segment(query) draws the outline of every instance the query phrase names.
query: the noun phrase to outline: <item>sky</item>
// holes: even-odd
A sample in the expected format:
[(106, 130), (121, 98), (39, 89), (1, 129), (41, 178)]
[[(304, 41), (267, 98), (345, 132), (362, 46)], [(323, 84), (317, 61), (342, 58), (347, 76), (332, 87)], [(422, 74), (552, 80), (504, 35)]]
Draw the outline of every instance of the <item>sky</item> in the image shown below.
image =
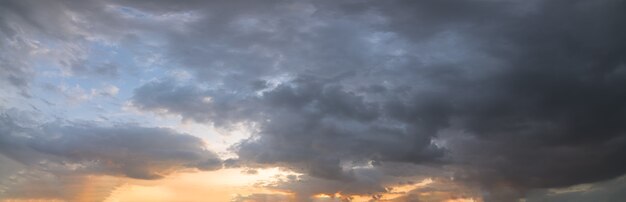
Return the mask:
[(626, 197), (626, 14), (626, 1), (620, 0), (466, 0), (408, 1), (398, 0), (265, 0), (261, 1), (245, 0), (152, 0), (0, 0), (0, 201), (97, 201), (116, 202), (155, 201), (182, 202), (319, 202), (341, 201), (476, 202), (625, 201)]

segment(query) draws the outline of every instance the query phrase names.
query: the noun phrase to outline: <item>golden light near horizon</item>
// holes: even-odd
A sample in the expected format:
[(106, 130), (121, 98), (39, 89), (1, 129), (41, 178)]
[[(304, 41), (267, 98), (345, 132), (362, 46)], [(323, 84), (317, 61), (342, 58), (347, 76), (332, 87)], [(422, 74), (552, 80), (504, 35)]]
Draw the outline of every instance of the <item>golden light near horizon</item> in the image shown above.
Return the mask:
[[(178, 173), (163, 179), (150, 181), (140, 180), (122, 180), (109, 177), (92, 177), (79, 183), (73, 184), (74, 187), (83, 187), (72, 201), (95, 201), (93, 193), (102, 192), (108, 192), (105, 202), (129, 202), (140, 201), (163, 202), (193, 202), (216, 201), (231, 201), (238, 197), (244, 197), (257, 194), (282, 195), (281, 201), (295, 201), (293, 193), (273, 189), (261, 186), (258, 184), (271, 184), (288, 175), (292, 175), (295, 173), (283, 171), (278, 168), (257, 169), (257, 174), (242, 174), (247, 169), (239, 168), (232, 168), (215, 171)], [(420, 182), (412, 184), (389, 186), (389, 192), (377, 194), (376, 201), (392, 201), (399, 202), (405, 200), (401, 199), (413, 191), (420, 190), (435, 182), (431, 178), (426, 178)], [(310, 200), (315, 202), (332, 201), (340, 201), (348, 199), (353, 202), (368, 202), (372, 200), (372, 195), (347, 195), (340, 193), (333, 194), (318, 194), (311, 196)], [(422, 192), (418, 194), (430, 198), (434, 198), (449, 202), (478, 202), (483, 201), (472, 198), (455, 197), (454, 199), (447, 199), (454, 193), (434, 192)], [(42, 198), (37, 200), (15, 199), (6, 199), (2, 202), (24, 202), (29, 201), (56, 202), (65, 200), (47, 199)], [(115, 181), (114, 186), (108, 186)]]
[(150, 181), (130, 181), (113, 191), (111, 195), (105, 201), (110, 202), (137, 201), (186, 201), (190, 202), (213, 201), (229, 201), (237, 195), (244, 195), (264, 193), (269, 194), (280, 194), (289, 195), (289, 193), (269, 189), (259, 186), (254, 185), (260, 183), (272, 183), (287, 175), (290, 175), (294, 173), (282, 171), (278, 168), (256, 169), (256, 174), (244, 174), (245, 169), (241, 168), (230, 168), (215, 171), (184, 173), (179, 173), (160, 180)]

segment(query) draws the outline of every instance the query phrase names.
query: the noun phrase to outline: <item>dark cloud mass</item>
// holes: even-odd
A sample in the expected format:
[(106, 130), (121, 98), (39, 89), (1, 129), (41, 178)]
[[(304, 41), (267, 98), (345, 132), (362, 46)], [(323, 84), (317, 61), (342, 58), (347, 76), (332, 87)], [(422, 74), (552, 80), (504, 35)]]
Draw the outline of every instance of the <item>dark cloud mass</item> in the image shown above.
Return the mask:
[[(160, 62), (168, 66), (167, 70), (189, 72), (190, 76), (158, 75), (133, 88), (128, 105), (141, 111), (179, 115), (185, 120), (226, 128), (244, 125), (250, 129), (251, 137), (230, 146), (237, 157), (228, 160), (228, 165), (253, 168), (279, 166), (304, 175), (267, 187), (295, 192), (297, 201), (319, 193), (341, 193), (373, 195), (391, 192), (386, 188), (393, 179), (421, 175), (422, 166), (441, 171), (427, 174), (440, 178), (454, 188), (428, 187), (441, 193), (463, 186), (486, 201), (569, 201), (583, 191), (587, 200), (624, 200), (616, 187), (622, 187), (626, 164), (626, 52), (626, 0), (572, 1), (567, 0), (539, 1), (482, 0), (474, 1), (262, 1), (63, 1), (52, 9), (74, 11), (76, 16), (94, 13), (83, 21), (68, 23), (62, 14), (42, 13), (39, 3), (2, 2), (0, 9), (0, 45), (8, 44), (17, 48), (3, 48), (0, 54), (0, 73), (3, 82), (21, 88), (29, 86), (31, 68), (22, 67), (30, 47), (17, 31), (16, 24), (25, 24), (38, 32), (66, 40), (90, 40), (90, 34), (103, 41), (154, 48)], [(17, 125), (7, 114), (0, 121), (0, 150), (3, 155), (21, 163), (69, 172), (68, 164), (81, 164), (73, 172), (99, 173), (147, 179), (158, 178), (181, 168), (215, 169), (221, 166), (220, 159), (204, 148), (201, 139), (165, 129), (123, 125), (107, 127), (75, 124), (56, 126), (46, 124), (34, 128)], [(75, 73), (117, 76), (127, 70), (107, 62), (89, 68), (74, 64), (84, 58), (67, 58), (59, 63)], [(279, 196), (258, 194), (236, 197), (234, 201), (292, 200)], [(593, 190), (556, 193), (549, 190), (585, 184), (596, 183)], [(409, 201), (439, 200), (420, 198), (419, 190), (402, 198)], [(387, 165), (408, 165), (394, 171)], [(46, 15), (57, 16), (44, 23)]]
[[(385, 1), (381, 2), (315, 2), (315, 13), (290, 19), (290, 13), (283, 12), (273, 15), (263, 7), (251, 13), (259, 23), (268, 23), (261, 28), (271, 29), (272, 24), (280, 24), (270, 35), (242, 32), (225, 28), (211, 34), (220, 38), (216, 43), (228, 43), (228, 48), (250, 50), (258, 48), (281, 57), (278, 72), (291, 75), (290, 79), (252, 95), (250, 89), (240, 86), (276, 71), (276, 66), (260, 61), (249, 64), (261, 54), (233, 59), (223, 56), (232, 52), (214, 49), (216, 55), (198, 52), (177, 57), (194, 70), (203, 73), (232, 74), (239, 84), (232, 86), (226, 81), (211, 90), (199, 90), (191, 86), (175, 87), (165, 82), (154, 82), (137, 89), (133, 101), (139, 108), (148, 110), (163, 109), (198, 121), (223, 122), (253, 121), (259, 125), (259, 134), (235, 146), (240, 161), (267, 164), (287, 165), (304, 170), (313, 176), (330, 179), (349, 179), (350, 172), (341, 166), (356, 161), (403, 162), (459, 165), (467, 168), (462, 175), (494, 192), (485, 198), (521, 197), (524, 189), (558, 187), (609, 179), (624, 174), (626, 166), (620, 159), (625, 154), (626, 84), (624, 9), (626, 5), (623, 1), (540, 1), (413, 2)], [(219, 60), (228, 71), (195, 59)], [(498, 184), (508, 184), (514, 193), (498, 193)], [(329, 23), (318, 27), (306, 27), (301, 23), (291, 24), (299, 20), (308, 23)], [(196, 43), (212, 43), (216, 41), (190, 37)], [(213, 97), (211, 104), (199, 102), (203, 96)], [(240, 16), (223, 15), (235, 23)], [(171, 99), (150, 99), (151, 95), (165, 96)], [(172, 44), (174, 50), (188, 45)], [(293, 30), (312, 29), (300, 34)], [(177, 105), (194, 100), (193, 104)], [(194, 53), (208, 57), (193, 57)], [(252, 31), (262, 32), (260, 27)]]

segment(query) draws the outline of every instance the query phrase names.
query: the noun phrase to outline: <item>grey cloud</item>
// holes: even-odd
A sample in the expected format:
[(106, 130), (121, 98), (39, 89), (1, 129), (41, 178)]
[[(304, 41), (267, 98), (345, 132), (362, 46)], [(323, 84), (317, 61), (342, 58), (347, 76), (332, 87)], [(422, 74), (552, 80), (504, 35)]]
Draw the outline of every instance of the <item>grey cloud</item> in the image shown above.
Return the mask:
[(79, 61), (81, 62), (76, 62), (69, 64), (72, 75), (83, 76), (98, 77), (111, 78), (115, 78), (119, 76), (119, 68), (117, 64), (109, 63), (104, 63), (95, 65), (91, 65), (85, 64), (85, 61)]
[(142, 179), (155, 179), (184, 168), (195, 168), (203, 170), (212, 170), (221, 168), (221, 160), (213, 153), (205, 148), (203, 142), (198, 138), (184, 134), (179, 134), (168, 129), (160, 128), (148, 128), (131, 125), (120, 125), (113, 127), (105, 127), (88, 124), (74, 124), (52, 123), (34, 127), (21, 126), (14, 116), (4, 113), (2, 117), (2, 137), (0, 142), (2, 154), (14, 160), (26, 165), (38, 167), (43, 170), (56, 173), (91, 174), (119, 175)]
[(6, 18), (4, 16), (0, 18), (0, 44), (8, 51), (3, 51), (0, 54), (0, 74), (2, 85), (7, 87), (2, 89), (6, 94), (10, 88), (16, 88), (26, 94), (28, 86), (32, 77), (33, 70), (27, 66), (23, 59), (28, 51), (32, 50), (32, 47), (29, 47), (29, 42), (15, 36), (15, 28), (10, 26), (3, 18)]
[[(486, 189), (487, 200), (505, 200), (522, 197), (527, 189), (564, 186), (613, 178), (624, 173), (626, 169), (617, 158), (623, 155), (624, 121), (624, 51), (623, 1), (524, 2), (502, 1), (460, 2), (449, 1), (427, 2), (405, 2), (399, 1), (344, 3), (318, 2), (301, 7), (301, 12), (293, 14), (276, 4), (242, 8), (241, 13), (226, 13), (219, 18), (199, 20), (196, 34), (207, 34), (215, 38), (205, 39), (190, 32), (172, 36), (177, 43), (170, 44), (170, 56), (199, 73), (198, 80), (230, 93), (186, 90), (170, 92), (154, 89), (149, 93), (140, 93), (152, 84), (139, 88), (133, 100), (136, 105), (148, 110), (160, 108), (203, 122), (253, 121), (260, 124), (260, 131), (255, 138), (241, 142), (235, 149), (243, 162), (287, 165), (324, 179), (346, 175), (340, 165), (353, 161), (364, 161), (430, 163), (465, 167), (463, 174)], [(255, 91), (241, 85), (262, 78), (267, 81), (284, 74), (292, 77), (254, 97)], [(144, 102), (146, 95), (156, 94), (173, 99), (182, 92), (192, 92), (194, 99), (181, 100), (185, 107), (171, 103)], [(210, 94), (214, 101), (225, 95), (231, 101), (226, 109), (197, 104), (200, 96)], [(253, 16), (257, 26), (252, 33), (239, 30), (229, 25), (242, 16)], [(430, 141), (444, 141), (445, 154)], [(445, 135), (446, 130), (461, 131), (462, 135)], [(497, 188), (502, 183), (510, 184), (509, 190)], [(204, 42), (204, 49), (188, 49)], [(270, 28), (267, 35), (262, 28)]]
[(33, 62), (39, 53), (36, 52), (44, 49), (40, 38), (35, 38), (34, 35), (46, 36), (53, 40), (58, 39), (66, 40), (68, 37), (77, 36), (71, 31), (76, 31), (75, 26), (71, 21), (63, 5), (59, 4), (50, 4), (50, 2), (10, 1), (4, 1), (0, 3), (0, 43), (3, 48), (0, 54), (0, 73), (1, 81), (6, 87), (2, 89), (7, 95), (12, 86), (17, 89), (23, 95), (28, 95), (30, 84), (36, 73)]
[(225, 125), (243, 119), (243, 116), (254, 116), (250, 110), (254, 108), (255, 103), (241, 98), (249, 95), (247, 95), (221, 89), (203, 89), (198, 86), (192, 84), (186, 85), (178, 85), (175, 80), (169, 79), (150, 82), (134, 90), (134, 94), (131, 100), (133, 105), (138, 108), (143, 110), (160, 111), (164, 110), (168, 113), (179, 114), (183, 114), (185, 119), (192, 119), (201, 122), (213, 121), (219, 125)]
[(374, 195), (377, 193), (382, 193), (386, 192), (385, 188), (380, 185), (376, 178), (371, 179), (364, 176), (358, 180), (347, 182), (343, 182), (306, 176), (302, 176), (296, 180), (290, 180), (282, 182), (281, 184), (272, 188), (286, 190), (295, 192), (295, 201), (313, 201), (311, 196), (322, 193), (330, 195), (337, 193), (345, 194), (346, 196), (338, 198), (339, 200), (346, 201), (350, 200), (349, 194), (367, 194)]
[(554, 201), (570, 201), (574, 202), (583, 201), (619, 201), (626, 197), (622, 190), (623, 190), (626, 185), (624, 181), (624, 176), (612, 180), (589, 184), (584, 184), (560, 189), (544, 191), (539, 191), (529, 194), (527, 201), (531, 202)]
[(351, 178), (341, 166), (352, 161), (365, 162), (373, 159), (385, 161), (420, 162), (433, 160), (442, 155), (441, 151), (431, 143), (428, 134), (421, 135), (422, 128), (410, 126), (403, 122), (395, 122), (385, 114), (380, 114), (382, 110), (376, 103), (369, 103), (362, 97), (335, 85), (325, 85), (315, 78), (303, 77), (287, 84), (280, 85), (258, 96), (244, 95), (216, 96), (209, 102), (202, 102), (203, 97), (216, 93), (216, 91), (202, 89), (192, 86), (178, 86), (170, 81), (157, 81), (149, 83), (136, 90), (132, 104), (141, 109), (158, 111), (164, 109), (171, 113), (181, 114), (185, 117), (200, 121), (210, 120), (220, 123), (228, 123), (221, 119), (235, 123), (245, 121), (252, 121), (262, 124), (258, 135), (260, 139), (245, 140), (234, 147), (240, 157), (239, 161), (255, 164), (275, 164), (288, 166), (294, 169), (308, 172), (312, 175), (328, 179), (343, 178), (347, 180)]
[[(260, 131), (232, 148), (239, 156), (238, 163), (253, 165), (279, 165), (309, 174), (317, 180), (339, 179), (342, 184), (358, 181), (348, 165), (375, 161), (377, 166), (398, 162), (454, 167), (460, 183), (475, 184), (482, 187), (487, 201), (500, 201), (523, 197), (529, 190), (573, 185), (611, 179), (624, 174), (626, 167), (618, 158), (624, 155), (625, 121), (626, 50), (624, 1), (614, 0), (586, 1), (357, 1), (272, 2), (216, 1), (155, 1), (65, 2), (51, 6), (49, 12), (34, 12), (29, 8), (46, 6), (30, 2), (6, 4), (2, 7), (15, 12), (3, 12), (0, 31), (9, 38), (17, 33), (6, 19), (15, 17), (45, 33), (61, 38), (79, 37), (71, 33), (76, 30), (109, 39), (140, 38), (142, 33), (156, 34), (166, 40), (165, 45), (153, 48), (161, 50), (165, 61), (193, 72), (193, 83), (185, 84), (164, 80), (150, 82), (136, 89), (131, 101), (137, 109), (183, 115), (185, 119), (211, 123), (221, 127), (240, 122), (257, 124)], [(22, 60), (3, 59), (1, 76), (14, 85), (23, 86), (28, 83), (28, 69), (14, 62)], [(133, 18), (132, 14), (159, 16), (174, 12), (194, 19), (174, 18), (176, 26), (168, 26), (142, 18)], [(58, 9), (75, 11), (81, 15), (91, 24), (91, 29), (67, 22), (67, 18), (54, 15)], [(105, 10), (103, 5), (122, 6), (117, 10)], [(63, 153), (61, 149), (47, 148), (49, 152)], [(1, 58), (12, 58), (8, 51)]]
[(121, 67), (109, 62), (98, 64), (86, 64), (88, 54), (100, 55), (100, 53), (90, 49), (88, 43), (96, 41), (111, 44), (119, 44), (130, 47), (137, 46), (145, 48), (143, 41), (126, 40), (134, 35), (150, 33), (155, 30), (163, 28), (162, 24), (172, 22), (146, 19), (140, 19), (124, 17), (123, 9), (115, 3), (100, 1), (80, 1), (66, 0), (53, 2), (27, 1), (14, 1), (10, 0), (0, 2), (0, 43), (3, 48), (0, 54), (0, 75), (2, 84), (8, 87), (2, 90), (8, 93), (15, 88), (19, 93), (28, 97), (33, 78), (40, 73), (35, 67), (42, 61), (48, 66), (58, 66), (64, 74), (73, 74), (93, 78), (99, 76), (106, 78), (114, 78), (123, 71)]

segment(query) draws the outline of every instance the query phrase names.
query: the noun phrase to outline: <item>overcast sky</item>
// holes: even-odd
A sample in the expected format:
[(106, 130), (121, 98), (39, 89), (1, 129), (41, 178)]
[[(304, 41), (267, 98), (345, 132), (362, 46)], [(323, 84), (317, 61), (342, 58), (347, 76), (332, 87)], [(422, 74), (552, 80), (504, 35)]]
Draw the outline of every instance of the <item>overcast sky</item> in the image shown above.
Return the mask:
[(17, 200), (96, 201), (396, 201), (481, 201), (490, 202), (513, 201), (626, 201), (626, 0), (522, 0), (435, 0), (431, 1), (325, 0), (298, 1), (110, 0), (0, 0), (0, 199)]

